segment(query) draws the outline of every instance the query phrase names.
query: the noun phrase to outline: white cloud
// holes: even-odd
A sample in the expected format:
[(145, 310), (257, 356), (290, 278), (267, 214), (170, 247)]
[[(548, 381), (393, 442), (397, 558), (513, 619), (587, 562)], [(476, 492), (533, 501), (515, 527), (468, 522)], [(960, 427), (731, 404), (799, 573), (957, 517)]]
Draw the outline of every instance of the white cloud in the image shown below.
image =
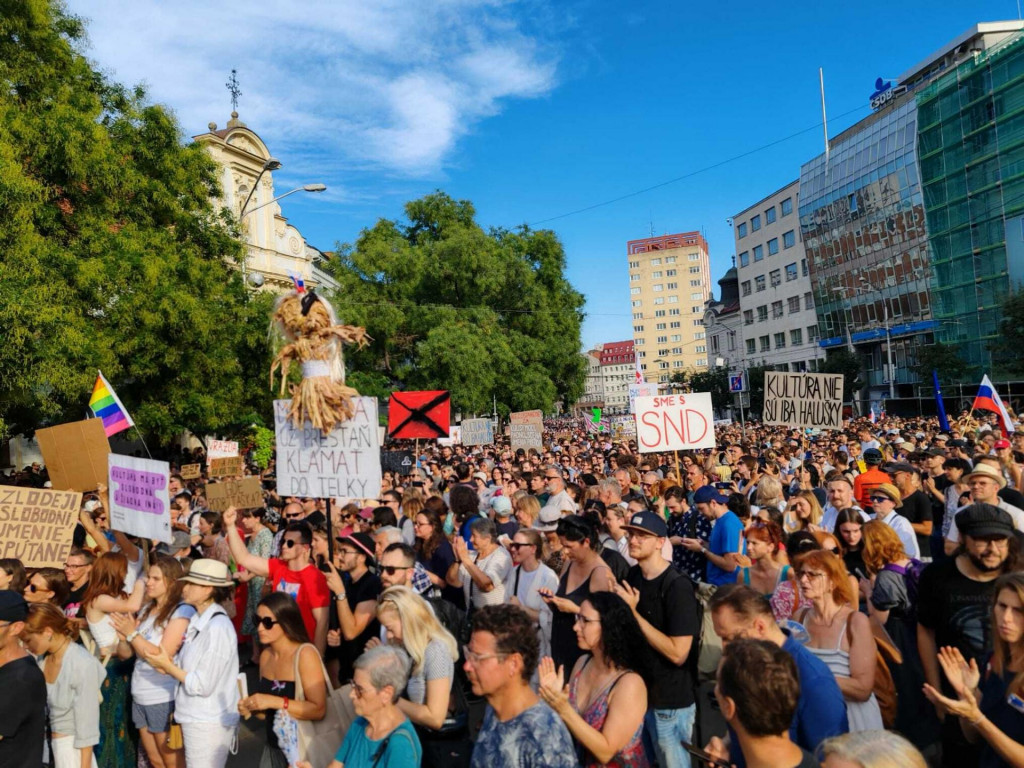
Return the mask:
[(266, 140), (276, 154), (288, 157), (288, 172), (373, 170), (395, 176), (414, 177), (439, 173), (459, 141), (478, 121), (499, 113), (505, 100), (543, 96), (555, 87), (558, 55), (550, 41), (525, 30), (531, 17), (530, 0), (520, 3), (497, 0), (327, 0), (247, 2), (227, 0), (215, 3), (183, 0), (168, 4), (154, 0), (70, 0), (70, 10), (88, 19), (90, 57), (122, 84), (146, 83), (151, 98), (172, 108), (187, 134), (202, 133), (211, 120), (223, 126), (231, 109), (225, 83), (232, 68), (238, 69), (242, 92), (239, 111), (243, 120)]

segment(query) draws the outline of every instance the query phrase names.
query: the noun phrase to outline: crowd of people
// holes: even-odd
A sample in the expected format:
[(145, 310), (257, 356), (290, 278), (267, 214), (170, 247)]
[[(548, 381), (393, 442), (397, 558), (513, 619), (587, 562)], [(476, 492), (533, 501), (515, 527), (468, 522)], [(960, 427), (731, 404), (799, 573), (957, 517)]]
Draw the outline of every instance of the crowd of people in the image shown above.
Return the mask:
[[(408, 476), (387, 472), (375, 499), (282, 498), (275, 492), (274, 466), (246, 469), (264, 478), (263, 506), (210, 511), (204, 478), (171, 477), (173, 540), (155, 545), (111, 529), (105, 487), (85, 496), (71, 552), (61, 566), (27, 570), (18, 560), (0, 558), (0, 766), (224, 768), (237, 750), (239, 729), (262, 719), (262, 768), (403, 768), (735, 765), (776, 767), (1024, 766), (1024, 472), (1024, 429), (1004, 436), (993, 423), (964, 420), (945, 432), (931, 419), (846, 422), (840, 431), (814, 432), (775, 426), (717, 424), (715, 450), (642, 455), (629, 438), (612, 439), (565, 418), (549, 425), (543, 450), (434, 445), (416, 454)], [(35, 466), (1, 479), (6, 484), (45, 486), (46, 468)], [(170, 456), (174, 468), (203, 459), (191, 454)]]

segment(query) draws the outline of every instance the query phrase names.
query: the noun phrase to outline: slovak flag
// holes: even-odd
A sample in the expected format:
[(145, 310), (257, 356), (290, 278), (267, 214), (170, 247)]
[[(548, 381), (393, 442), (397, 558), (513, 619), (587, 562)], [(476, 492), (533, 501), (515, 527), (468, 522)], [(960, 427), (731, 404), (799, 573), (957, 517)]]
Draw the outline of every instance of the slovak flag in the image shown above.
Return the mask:
[(1009, 435), (1014, 431), (1010, 417), (989, 377), (985, 375), (980, 385), (978, 393), (972, 405), (972, 409), (991, 411), (998, 414), (1001, 427), (1004, 435)]
[(635, 357), (635, 384), (644, 384), (644, 379), (640, 362), (638, 354)]

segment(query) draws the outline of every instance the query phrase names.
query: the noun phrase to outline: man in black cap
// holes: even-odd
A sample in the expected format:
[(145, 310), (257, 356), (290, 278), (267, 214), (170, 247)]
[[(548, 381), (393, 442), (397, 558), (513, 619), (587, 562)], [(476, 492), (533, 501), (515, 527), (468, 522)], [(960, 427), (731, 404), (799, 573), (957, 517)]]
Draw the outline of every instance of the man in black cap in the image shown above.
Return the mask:
[[(918, 587), (918, 616), (917, 643), (927, 682), (948, 696), (956, 696), (939, 670), (937, 649), (946, 646), (956, 647), (967, 660), (974, 659), (981, 668), (991, 650), (990, 616), (995, 582), (998, 577), (1017, 568), (1018, 546), (1011, 515), (993, 504), (977, 502), (960, 509), (954, 521), (960, 533), (960, 542), (951, 560), (931, 564), (922, 573)], [(943, 724), (943, 766), (977, 766), (977, 751), (965, 740), (956, 718), (947, 718)]]
[(630, 538), (629, 554), (637, 563), (630, 570), (624, 583), (615, 583), (615, 591), (631, 608), (652, 651), (653, 684), (649, 691), (646, 727), (655, 744), (661, 766), (688, 765), (688, 758), (680, 742), (692, 743), (696, 709), (695, 682), (696, 658), (690, 658), (701, 624), (694, 585), (687, 576), (678, 572), (661, 554), (668, 534), (665, 518), (653, 511), (642, 510), (631, 515), (626, 526)]
[(27, 604), (23, 597), (15, 591), (3, 590), (0, 594), (0, 691), (4, 692), (0, 697), (0, 766), (40, 766), (42, 762), (45, 722), (46, 687), (43, 675), (35, 660), (20, 646), (19, 637), (25, 627)]

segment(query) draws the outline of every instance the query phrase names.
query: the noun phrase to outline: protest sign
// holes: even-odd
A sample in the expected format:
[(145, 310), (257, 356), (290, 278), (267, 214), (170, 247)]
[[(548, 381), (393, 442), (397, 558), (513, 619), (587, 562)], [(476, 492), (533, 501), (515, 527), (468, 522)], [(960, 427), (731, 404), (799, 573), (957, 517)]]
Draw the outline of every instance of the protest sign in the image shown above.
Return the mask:
[(110, 518), (110, 528), (125, 533), (167, 543), (171, 543), (171, 527), (170, 504), (168, 487), (170, 468), (167, 462), (113, 454), (108, 455), (109, 476)]
[(611, 424), (612, 436), (616, 441), (636, 437), (636, 422), (634, 417), (628, 416), (617, 416), (612, 418)]
[(74, 527), (78, 523), (82, 493), (18, 487), (0, 486), (0, 558), (17, 558), (28, 568), (56, 567), (62, 568), (71, 549)]
[(806, 428), (842, 429), (843, 374), (765, 371), (762, 423), (770, 425), (781, 425)]
[(239, 444), (237, 441), (217, 440), (209, 440), (207, 446), (207, 459), (208, 463), (214, 459), (239, 456)]
[(256, 477), (246, 477), (239, 480), (231, 480), (206, 484), (206, 495), (209, 508), (215, 512), (222, 512), (231, 506), (239, 510), (263, 507), (263, 492), (261, 480)]
[(450, 394), (446, 391), (418, 391), (416, 392), (394, 392), (390, 395), (388, 417), (388, 434), (392, 439), (435, 438), (448, 438), (450, 426)]
[(715, 448), (715, 438), (713, 426), (714, 416), (710, 393), (688, 393), (684, 395), (667, 395), (637, 398), (635, 414), (638, 448), (641, 453), (694, 449)]
[(234, 477), (241, 476), (244, 470), (244, 463), (241, 456), (226, 457), (216, 458), (210, 461), (208, 474), (210, 478)]
[(379, 497), (381, 489), (381, 470), (376, 397), (357, 397), (353, 399), (355, 414), (326, 435), (306, 422), (302, 428), (295, 428), (288, 418), (289, 400), (274, 400), (277, 459), (277, 489), (281, 496), (358, 499)]
[(637, 397), (650, 397), (657, 396), (658, 392), (658, 383), (643, 383), (641, 384), (632, 384), (628, 386), (629, 408), (629, 414), (635, 414), (635, 402)]
[(436, 439), (439, 446), (447, 446), (452, 447), (461, 444), (461, 426), (451, 426), (449, 429), (449, 436)]
[(201, 477), (201, 465), (195, 462), (194, 464), (181, 465), (180, 472), (181, 478), (184, 480), (197, 479)]
[(413, 455), (411, 451), (381, 451), (381, 467), (382, 471), (390, 471), (399, 475), (409, 475), (414, 465)]
[(462, 444), (467, 446), (484, 445), (492, 444), (494, 441), (493, 422), (489, 419), (468, 419), (462, 421), (461, 428)]
[(110, 450), (102, 419), (88, 419), (83, 421), (69, 423), (37, 430), (36, 435), (53, 488), (58, 490), (91, 491), (98, 489), (99, 485), (107, 483), (107, 456)]
[(510, 427), (511, 447), (513, 451), (520, 449), (528, 450), (532, 448), (543, 450), (543, 416), (540, 410), (524, 411), (510, 414)]

